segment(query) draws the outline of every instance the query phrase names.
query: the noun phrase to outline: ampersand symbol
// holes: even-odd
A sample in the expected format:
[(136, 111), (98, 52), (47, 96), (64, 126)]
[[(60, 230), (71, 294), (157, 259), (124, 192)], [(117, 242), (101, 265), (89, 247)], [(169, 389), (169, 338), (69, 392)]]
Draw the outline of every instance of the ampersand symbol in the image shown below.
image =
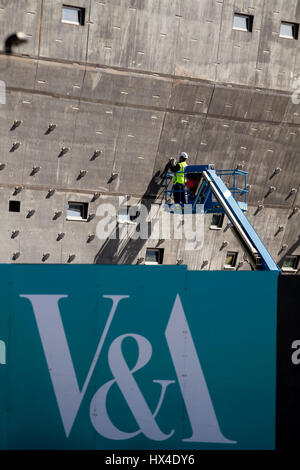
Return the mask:
[[(153, 380), (153, 382), (161, 384), (161, 392), (159, 400), (154, 413), (152, 413), (140, 389), (133, 376), (134, 373), (144, 367), (149, 361), (152, 355), (152, 347), (149, 341), (143, 336), (134, 334), (124, 334), (115, 339), (110, 346), (108, 354), (108, 362), (114, 378), (106, 383), (97, 390), (91, 402), (90, 409), (90, 415), (92, 423), (98, 433), (108, 439), (123, 440), (135, 437), (142, 432), (147, 438), (159, 441), (167, 439), (174, 433), (174, 429), (168, 434), (163, 433), (156, 422), (155, 418), (162, 404), (168, 384), (176, 382), (169, 380)], [(134, 432), (125, 432), (116, 427), (112, 422), (107, 412), (106, 403), (109, 390), (116, 382), (139, 426), (138, 430)], [(125, 338), (133, 338), (136, 342), (138, 346), (138, 357), (135, 366), (130, 370), (122, 354), (122, 343)]]

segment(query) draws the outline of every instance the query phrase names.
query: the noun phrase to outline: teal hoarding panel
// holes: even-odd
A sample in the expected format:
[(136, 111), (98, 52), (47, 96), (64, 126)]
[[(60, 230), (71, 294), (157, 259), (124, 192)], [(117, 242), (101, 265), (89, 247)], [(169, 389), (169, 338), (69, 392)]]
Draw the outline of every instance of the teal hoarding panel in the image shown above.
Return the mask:
[[(194, 335), (198, 353), (215, 409), (216, 415), (220, 417), (220, 425), (225, 435), (238, 441), (237, 447), (244, 449), (267, 449), (274, 448), (275, 419), (274, 410), (275, 403), (276, 361), (276, 325), (277, 273), (253, 272), (205, 272), (188, 272), (190, 294), (186, 305), (190, 328)], [(198, 292), (199, 304), (195, 306), (196, 291)]]
[(0, 338), (5, 340), (8, 352), (6, 364), (0, 365), (0, 447), (12, 449), (273, 449), (275, 437), (275, 394), (277, 273), (188, 272), (184, 266), (153, 266), (47, 265), (1, 265), (0, 272), (4, 299), (0, 325)]
[(8, 418), (10, 410), (9, 395), (10, 390), (9, 389), (10, 384), (9, 377), (9, 369), (6, 364), (9, 362), (10, 352), (9, 347), (10, 343), (11, 329), (11, 318), (12, 320), (10, 304), (12, 296), (11, 293), (11, 270), (9, 266), (4, 270), (0, 270), (0, 296), (1, 300), (0, 319), (0, 449), (5, 449), (7, 445), (7, 434)]

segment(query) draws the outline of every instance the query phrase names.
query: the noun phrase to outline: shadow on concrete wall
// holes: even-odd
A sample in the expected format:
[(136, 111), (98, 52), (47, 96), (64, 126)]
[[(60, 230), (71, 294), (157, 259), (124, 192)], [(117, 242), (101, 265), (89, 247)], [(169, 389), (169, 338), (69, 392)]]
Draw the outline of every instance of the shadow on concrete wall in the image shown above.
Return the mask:
[[(126, 239), (110, 238), (116, 230), (114, 230), (106, 240), (99, 251), (96, 255), (94, 261), (95, 264), (133, 264), (136, 260), (136, 258), (146, 243), (147, 239), (138, 238), (134, 240), (130, 235)], [(167, 165), (162, 173), (158, 170), (152, 178), (146, 190), (138, 204), (142, 204), (147, 208), (147, 212), (149, 212), (156, 198), (160, 198), (164, 192), (164, 176), (167, 169)], [(140, 223), (134, 226), (130, 225), (129, 227), (134, 227), (134, 232), (139, 232), (141, 223), (146, 224), (148, 232), (148, 238), (150, 237), (152, 228), (151, 221), (147, 222), (145, 221), (147, 215), (140, 214)], [(118, 236), (120, 224), (117, 223), (116, 233)]]

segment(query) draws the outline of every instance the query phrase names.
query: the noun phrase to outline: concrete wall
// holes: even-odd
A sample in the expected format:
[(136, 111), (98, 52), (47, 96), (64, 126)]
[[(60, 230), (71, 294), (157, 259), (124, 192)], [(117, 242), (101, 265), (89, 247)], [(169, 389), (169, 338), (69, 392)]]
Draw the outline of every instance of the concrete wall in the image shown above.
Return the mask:
[[(239, 1), (205, 1), (133, 0), (77, 1), (76, 6), (85, 8), (85, 26), (78, 26), (61, 23), (62, 0), (5, 2), (0, 2), (0, 22), (3, 31), (1, 48), (8, 34), (21, 30), (30, 35), (29, 42), (15, 49), (13, 56), (0, 55), (0, 79), (6, 82), (6, 105), (0, 105), (0, 164), (0, 185), (2, 194), (1, 213), (6, 223), (1, 230), (1, 261), (10, 263), (13, 252), (22, 253), (15, 262), (41, 262), (44, 253), (51, 253), (46, 262), (66, 262), (70, 254), (77, 254), (73, 262), (135, 262), (144, 257), (147, 246), (153, 247), (153, 241), (120, 245), (95, 239), (87, 244), (88, 234), (96, 232), (97, 216), (86, 222), (66, 221), (67, 201), (89, 202), (89, 213), (94, 214), (104, 196), (91, 203), (94, 191), (106, 195), (117, 205), (119, 195), (126, 194), (148, 203), (161, 200), (163, 185), (159, 175), (169, 158), (184, 150), (189, 152), (189, 163), (214, 163), (217, 169), (234, 168), (239, 164), (249, 172), (249, 218), (276, 260), (281, 263), (284, 253), (298, 254), (298, 215), (292, 211), (300, 202), (299, 132), (300, 106), (291, 101), (292, 86), (297, 76), (298, 41), (279, 38), (280, 21), (300, 21), (298, 1), (291, 0), (287, 5), (282, 1), (249, 2)], [(181, 241), (161, 241), (159, 246), (165, 249), (164, 263), (186, 262), (193, 269), (222, 269), (227, 251), (240, 251), (238, 261), (243, 261), (243, 253), (229, 230), (214, 231), (209, 229), (211, 216), (206, 216), (205, 248), (187, 253)], [(252, 33), (232, 30), (233, 12), (255, 15)], [(8, 212), (8, 199), (21, 200), (21, 213)], [(11, 231), (19, 229), (20, 233), (15, 239), (10, 238)], [(19, 194), (13, 196), (16, 185), (24, 187)], [(53, 220), (54, 212), (62, 210), (61, 218)], [(46, 198), (49, 188), (57, 190), (50, 198)], [(33, 166), (41, 166), (37, 174), (31, 175)], [(61, 231), (66, 234), (58, 243), (56, 238)], [(87, 170), (85, 177), (77, 179), (81, 170)], [(30, 209), (37, 210), (31, 218), (26, 217)], [(57, 125), (52, 132), (47, 132), (50, 123)], [(228, 247), (220, 250), (223, 240), (228, 241)], [(264, 210), (257, 212), (257, 204), (264, 204)], [(21, 121), (18, 127), (12, 128), (15, 119)], [(94, 151), (99, 149), (100, 155), (93, 159)], [(246, 262), (238, 269), (250, 269)], [(112, 181), (111, 173), (117, 173), (118, 177)], [(269, 193), (270, 185), (277, 189)], [(274, 175), (275, 167), (282, 170)], [(61, 155), (62, 147), (69, 149)], [(276, 234), (280, 225), (284, 229)]]
[[(281, 21), (300, 22), (300, 5), (298, 0), (265, 0), (260, 2), (240, 0), (121, 0), (76, 0), (75, 6), (85, 8), (85, 26), (79, 26), (61, 23), (62, 3), (70, 4), (61, 0), (16, 0), (12, 1), (0, 0), (0, 18), (4, 38), (12, 32), (21, 30), (30, 36), (30, 42), (15, 50), (21, 54), (67, 62), (85, 63), (153, 73), (195, 78), (227, 83), (227, 82), (264, 88), (291, 90), (293, 80), (299, 77), (298, 53), (298, 41), (286, 39), (279, 36)], [(254, 16), (253, 28), (252, 32), (233, 30), (233, 13), (249, 14)]]

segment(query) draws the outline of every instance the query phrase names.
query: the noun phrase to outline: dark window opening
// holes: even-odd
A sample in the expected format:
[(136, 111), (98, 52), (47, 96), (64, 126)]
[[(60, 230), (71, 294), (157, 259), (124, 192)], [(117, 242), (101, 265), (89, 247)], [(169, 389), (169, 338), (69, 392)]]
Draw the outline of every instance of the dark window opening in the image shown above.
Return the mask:
[(221, 229), (223, 224), (224, 218), (224, 214), (213, 214), (213, 215), (210, 228), (215, 229)]
[(226, 258), (225, 261), (225, 267), (235, 267), (236, 265), (238, 253), (236, 252), (227, 252)]
[(151, 265), (155, 265), (162, 264), (163, 262), (164, 249), (159, 248), (148, 248), (147, 247), (146, 252), (145, 264)]
[(21, 202), (19, 201), (18, 201), (13, 200), (9, 201), (9, 211), (12, 212), (20, 212), (20, 206)]
[(71, 6), (67, 5), (63, 5), (62, 10), (62, 22), (64, 23), (76, 25), (84, 25), (85, 17), (85, 8)]
[(248, 15), (236, 13), (234, 15), (233, 29), (237, 30), (244, 31), (252, 32), (253, 26), (253, 22), (254, 18), (253, 15)]
[(282, 268), (284, 269), (282, 270), (297, 270), (299, 263), (300, 256), (290, 255), (288, 256), (286, 256), (283, 262)]
[(72, 220), (87, 220), (88, 208), (88, 203), (76, 202), (68, 202), (67, 215), (67, 219)]
[(291, 39), (298, 39), (299, 26), (300, 25), (295, 23), (281, 22), (280, 31), (280, 37)]

